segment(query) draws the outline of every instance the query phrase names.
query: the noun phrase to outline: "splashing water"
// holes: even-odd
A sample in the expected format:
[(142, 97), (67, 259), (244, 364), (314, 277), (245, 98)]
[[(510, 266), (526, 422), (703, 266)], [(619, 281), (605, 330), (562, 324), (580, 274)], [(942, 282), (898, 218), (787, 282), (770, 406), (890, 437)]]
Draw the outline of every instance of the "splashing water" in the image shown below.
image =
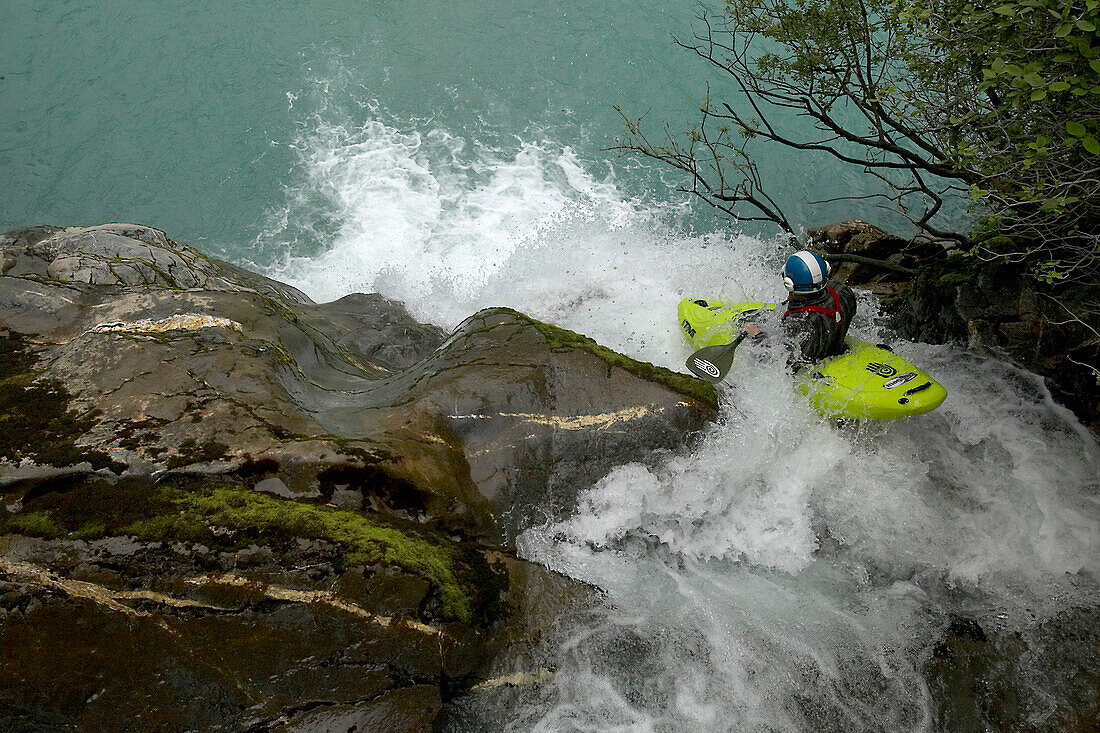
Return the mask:
[[(776, 346), (744, 346), (723, 393), (721, 416), (692, 452), (669, 457), (657, 467), (620, 466), (584, 494), (576, 513), (564, 521), (530, 529), (517, 542), (520, 555), (602, 588), (608, 598), (603, 610), (567, 629), (550, 663), (559, 671), (552, 684), (480, 713), (499, 727), (517, 730), (924, 730), (935, 726), (937, 704), (924, 669), (951, 618), (972, 618), (989, 632), (1028, 635), (1041, 623), (1082, 607), (1096, 619), (1100, 454), (1095, 441), (1066, 410), (1054, 404), (1039, 378), (989, 356), (891, 339), (873, 301), (864, 297), (853, 330), (874, 340), (892, 340), (898, 352), (927, 370), (948, 387), (949, 400), (936, 412), (904, 421), (844, 425), (819, 418), (798, 398)], [(780, 299), (781, 244), (719, 230), (698, 233), (688, 207), (624, 198), (614, 174), (537, 133), (491, 147), (439, 128), (429, 120), (393, 121), (372, 102), (364, 121), (315, 117), (295, 143), (302, 161), (285, 210), (273, 212), (259, 245), (284, 254), (267, 272), (323, 300), (360, 290), (402, 299), (419, 318), (450, 327), (483, 306), (506, 305), (575, 330), (637, 358), (679, 370), (689, 350), (674, 323), (675, 305), (684, 295)], [(1043, 704), (1063, 704), (1074, 669), (1017, 682), (1042, 728)], [(1033, 640), (1030, 652), (1040, 658), (1056, 658), (1062, 651)]]
[[(948, 617), (976, 618), (984, 628), (1026, 633), (1038, 618), (1056, 617), (1064, 607), (1096, 607), (1097, 454), (1095, 443), (1049, 397), (1036, 378), (1002, 363), (949, 350), (913, 346), (907, 351), (945, 380), (952, 397), (937, 413), (904, 422), (841, 427), (815, 419), (790, 396), (789, 383), (763, 360), (740, 359), (732, 380), (745, 386), (728, 392), (723, 418), (695, 453), (671, 459), (655, 472), (636, 465), (617, 468), (587, 494), (576, 516), (521, 536), (521, 552), (606, 589), (617, 608), (571, 647), (551, 710), (537, 724), (544, 729), (578, 728), (804, 730), (828, 729), (887, 730), (929, 728), (933, 705), (920, 667)], [(641, 695), (628, 672), (606, 672), (606, 648), (637, 638), (653, 670)], [(636, 702), (609, 712), (607, 687)], [(1056, 699), (1067, 680), (1047, 679), (1045, 693)]]
[[(450, 328), (481, 307), (505, 305), (580, 331), (610, 346), (670, 366), (681, 361), (679, 335), (667, 328), (667, 315), (690, 286), (737, 296), (745, 279), (774, 280), (760, 275), (765, 260), (769, 273), (778, 269), (776, 251), (745, 257), (734, 254), (743, 241), (761, 249), (763, 243), (726, 232), (686, 233), (683, 224), (693, 215), (684, 204), (653, 205), (621, 196), (613, 168), (597, 177), (569, 146), (555, 144), (533, 129), (527, 139), (513, 138), (509, 146), (492, 147), (437, 128), (429, 119), (400, 125), (371, 102), (369, 119), (351, 125), (343, 108), (327, 120), (328, 101), (294, 144), (301, 157), (297, 182), (288, 188), (288, 205), (272, 214), (254, 249), (278, 261), (265, 272), (301, 288), (323, 301), (354, 292), (378, 292), (405, 301), (415, 316)], [(767, 282), (773, 298), (780, 295), (773, 282)], [(756, 267), (737, 276), (755, 258)]]

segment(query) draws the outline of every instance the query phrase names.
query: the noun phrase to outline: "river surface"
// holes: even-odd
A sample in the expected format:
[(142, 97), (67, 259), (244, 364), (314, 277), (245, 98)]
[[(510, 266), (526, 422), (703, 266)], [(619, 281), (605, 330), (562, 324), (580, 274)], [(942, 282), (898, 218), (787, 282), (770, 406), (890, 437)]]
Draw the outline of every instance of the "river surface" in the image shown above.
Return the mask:
[[(613, 105), (659, 129), (687, 130), (708, 82), (717, 97), (729, 87), (670, 39), (689, 37), (696, 8), (689, 3), (321, 2), (140, 2), (117, 3), (9, 2), (0, 7), (0, 227), (135, 221), (299, 287), (320, 302), (361, 290), (402, 299), (418, 318), (450, 328), (481, 307), (503, 304), (573, 329), (638, 358), (680, 370), (688, 351), (673, 318), (677, 301), (687, 295), (779, 299), (783, 246), (764, 229), (728, 225), (685, 200), (667, 170), (610, 152), (624, 126)], [(935, 730), (937, 666), (947, 629), (982, 629), (989, 645), (987, 707), (1010, 710), (1017, 727), (1048, 731), (1095, 698), (1100, 552), (1100, 449), (1072, 415), (1052, 402), (1041, 380), (985, 353), (901, 342), (887, 330), (873, 300), (863, 297), (854, 329), (867, 339), (887, 341), (946, 385), (950, 397), (939, 411), (903, 422), (847, 425), (817, 419), (794, 393), (780, 354), (761, 346), (743, 350), (723, 391), (721, 418), (692, 452), (616, 469), (587, 491), (574, 517), (524, 533), (520, 554), (605, 590), (604, 607), (561, 631), (545, 663), (558, 672), (551, 682), (466, 710), (454, 725), (471, 729), (665, 731), (754, 730)], [(888, 226), (897, 222), (878, 210), (849, 203), (811, 209), (802, 202), (872, 191), (858, 171), (778, 151), (760, 150), (761, 169), (791, 218), (808, 226), (858, 215)]]

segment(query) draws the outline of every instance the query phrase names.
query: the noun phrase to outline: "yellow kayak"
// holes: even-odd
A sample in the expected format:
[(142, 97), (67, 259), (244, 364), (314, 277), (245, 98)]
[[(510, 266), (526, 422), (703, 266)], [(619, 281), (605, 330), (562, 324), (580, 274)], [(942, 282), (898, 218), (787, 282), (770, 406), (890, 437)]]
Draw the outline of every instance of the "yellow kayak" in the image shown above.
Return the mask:
[[(946, 389), (926, 373), (887, 348), (847, 336), (845, 353), (821, 360), (814, 367), (801, 370), (798, 376), (799, 388), (818, 412), (825, 416), (860, 419), (893, 419), (931, 412), (943, 403), (947, 395)], [(774, 310), (775, 304), (759, 302), (736, 302), (713, 299), (685, 298), (677, 307), (680, 326), (692, 347), (696, 350), (732, 342), (742, 330), (742, 325), (750, 314), (763, 310)]]

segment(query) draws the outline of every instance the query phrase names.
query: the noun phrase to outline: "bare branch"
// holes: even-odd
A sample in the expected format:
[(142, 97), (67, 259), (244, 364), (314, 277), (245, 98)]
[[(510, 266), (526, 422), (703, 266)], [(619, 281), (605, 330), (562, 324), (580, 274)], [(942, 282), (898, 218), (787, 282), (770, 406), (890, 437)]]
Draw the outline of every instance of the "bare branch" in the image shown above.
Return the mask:
[(829, 253), (822, 256), (828, 263), (840, 263), (847, 262), (864, 265), (872, 266), (912, 276), (917, 274), (917, 270), (910, 268), (885, 260), (867, 257), (859, 255), (842, 253), (835, 254)]

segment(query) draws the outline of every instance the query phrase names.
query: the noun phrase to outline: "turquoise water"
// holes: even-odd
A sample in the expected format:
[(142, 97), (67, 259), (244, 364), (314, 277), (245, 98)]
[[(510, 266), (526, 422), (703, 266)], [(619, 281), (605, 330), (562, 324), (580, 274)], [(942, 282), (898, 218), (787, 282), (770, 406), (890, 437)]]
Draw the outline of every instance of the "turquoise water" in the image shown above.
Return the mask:
[[(672, 315), (685, 295), (776, 301), (784, 296), (777, 275), (787, 246), (754, 226), (732, 227), (685, 201), (668, 171), (608, 151), (623, 129), (613, 105), (675, 131), (688, 128), (708, 80), (719, 97), (723, 81), (670, 41), (689, 34), (695, 9), (691, 3), (317, 2), (8, 2), (0, 5), (0, 227), (137, 221), (300, 287), (319, 301), (360, 290), (400, 298), (419, 319), (451, 328), (482, 306), (506, 305), (573, 329), (638, 358), (680, 370), (688, 352)], [(564, 635), (539, 664), (558, 671), (554, 681), (496, 704), (472, 702), (468, 730), (932, 730), (935, 702), (922, 671), (950, 620), (961, 616), (1027, 648), (1020, 669), (1007, 668), (1030, 726), (1051, 730), (1059, 710), (1081, 706), (1080, 679), (1097, 680), (1098, 670), (1061, 663), (1080, 654), (1076, 642), (1046, 636), (1043, 624), (1072, 616), (1095, 620), (1100, 529), (1100, 448), (1070, 413), (1053, 403), (1040, 379), (983, 354), (895, 341), (868, 296), (852, 328), (868, 340), (886, 340), (948, 387), (949, 400), (934, 413), (902, 422), (848, 427), (819, 420), (793, 390), (781, 355), (751, 346), (736, 361), (719, 421), (690, 454), (616, 469), (586, 492), (574, 517), (527, 532), (519, 543), (524, 556), (601, 587), (607, 607)], [(878, 210), (841, 203), (813, 211), (803, 202), (869, 191), (858, 170), (762, 149), (761, 170), (793, 220), (812, 225), (857, 215), (888, 224)]]
[[(667, 121), (675, 131), (688, 128), (708, 80), (721, 89), (722, 79), (672, 44), (672, 35), (687, 39), (696, 10), (690, 3), (482, 2), (164, 2), (143, 0), (120, 3), (9, 2), (0, 11), (0, 138), (0, 226), (138, 221), (235, 258), (247, 256), (271, 209), (283, 206), (284, 187), (294, 184), (298, 136), (325, 110), (330, 124), (353, 125), (381, 118), (408, 132), (429, 124), (480, 143), (508, 148), (520, 140), (548, 140), (573, 149), (586, 170), (602, 176), (613, 165), (624, 190), (663, 201), (677, 199), (652, 165), (620, 160), (607, 150), (623, 130), (616, 103), (634, 116), (646, 115), (655, 132)], [(779, 196), (801, 215), (799, 201), (836, 195), (838, 183), (857, 192), (864, 184), (856, 173), (829, 164), (763, 151), (765, 166)], [(809, 225), (850, 213), (845, 206), (795, 217)]]

